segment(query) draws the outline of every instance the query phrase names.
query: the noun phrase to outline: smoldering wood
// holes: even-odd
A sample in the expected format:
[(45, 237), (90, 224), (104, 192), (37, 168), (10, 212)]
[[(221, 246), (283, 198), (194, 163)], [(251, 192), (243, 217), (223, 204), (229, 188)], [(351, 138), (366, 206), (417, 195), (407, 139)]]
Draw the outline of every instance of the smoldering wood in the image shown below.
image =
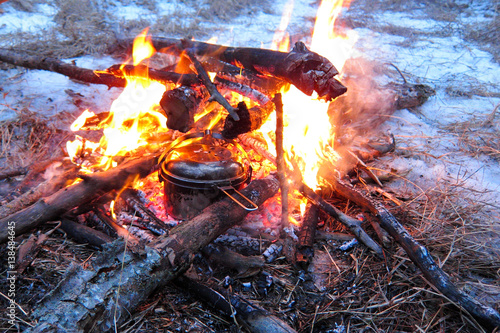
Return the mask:
[(118, 77), (136, 77), (145, 78), (162, 83), (166, 85), (171, 84), (176, 84), (188, 86), (194, 86), (199, 85), (202, 83), (196, 74), (184, 74), (158, 69), (150, 68), (142, 64), (136, 65), (121, 65), (117, 64), (106, 69), (105, 72), (112, 74)]
[(65, 213), (78, 206), (83, 205), (91, 201), (103, 193), (122, 188), (129, 182), (136, 177), (145, 177), (150, 173), (157, 162), (157, 155), (149, 155), (125, 163), (115, 168), (102, 172), (89, 175), (79, 175), (84, 181), (64, 188), (45, 198), (42, 198), (32, 205), (20, 211), (0, 219), (0, 243), (4, 243), (8, 238), (8, 228), (9, 222), (15, 225), (14, 229), (16, 236), (20, 235), (47, 221), (57, 220)]
[(128, 207), (129, 207), (141, 218), (140, 223), (147, 229), (153, 233), (157, 235), (167, 234), (169, 230), (163, 221), (161, 220), (149, 209), (140, 201), (137, 195), (137, 191), (129, 188), (123, 191), (120, 196), (124, 201)]
[(1, 172), (0, 173), (0, 181), (6, 179), (13, 178), (19, 176), (25, 175), (28, 171), (29, 170), (25, 167), (21, 167), (16, 169), (8, 170)]
[(184, 133), (190, 130), (194, 124), (194, 116), (199, 109), (209, 98), (208, 92), (204, 88), (200, 88), (184, 86), (179, 87), (171, 90), (167, 90), (160, 101), (160, 104), (167, 118), (167, 127)]
[(177, 285), (187, 290), (198, 298), (202, 299), (213, 308), (217, 309), (227, 316), (231, 317), (235, 316), (238, 323), (242, 323), (250, 332), (255, 333), (290, 333), (297, 332), (285, 322), (269, 312), (238, 295), (230, 294), (216, 286), (209, 286), (183, 276), (176, 280)]
[[(210, 57), (263, 74), (276, 77), (294, 85), (301, 91), (310, 96), (315, 90), (320, 98), (330, 101), (346, 92), (347, 88), (334, 78), (339, 72), (328, 59), (311, 51), (301, 42), (296, 43), (293, 49), (288, 53), (257, 48), (231, 47), (200, 42), (189, 41), (188, 47), (199, 57)], [(152, 39), (152, 43), (158, 52), (180, 55), (186, 47), (184, 40), (157, 37)], [(122, 41), (127, 45), (132, 45), (132, 40)]]
[(111, 74), (101, 73), (97, 74), (93, 70), (79, 67), (72, 64), (65, 63), (58, 59), (47, 57), (42, 57), (34, 55), (28, 55), (24, 52), (21, 54), (15, 51), (0, 48), (0, 61), (14, 65), (31, 69), (45, 70), (61, 74), (78, 81), (95, 84), (102, 84), (111, 87), (126, 87), (126, 80)]
[(356, 237), (359, 241), (369, 248), (380, 257), (383, 257), (383, 251), (379, 244), (376, 243), (364, 230), (361, 225), (361, 221), (360, 221), (345, 214), (325, 200), (305, 184), (295, 181), (295, 184), (299, 192), (301, 193), (320, 209), (331, 216), (336, 219), (348, 228)]
[[(168, 236), (161, 236), (154, 244), (144, 247), (142, 253), (125, 251), (125, 242), (119, 239), (107, 246), (92, 262), (93, 270), (86, 270), (80, 265), (74, 265), (68, 269), (65, 277), (57, 287), (49, 293), (34, 312), (32, 318), (38, 321), (38, 325), (27, 332), (57, 332), (61, 331), (84, 332), (91, 330), (106, 332), (112, 330), (126, 321), (130, 313), (153, 292), (182, 274), (190, 265), (196, 253), (228, 229), (242, 220), (249, 213), (229, 198), (226, 198), (209, 206), (197, 216), (173, 228)], [(253, 181), (240, 192), (258, 205), (276, 194), (279, 186), (275, 177), (269, 177)]]
[(66, 233), (68, 237), (72, 239), (78, 243), (84, 244), (88, 244), (95, 247), (102, 248), (104, 244), (111, 243), (115, 238), (109, 236), (103, 232), (94, 229), (84, 225), (80, 223), (75, 222), (68, 219), (61, 219), (61, 229)]
[(117, 237), (120, 237), (126, 240), (127, 246), (133, 251), (140, 251), (141, 246), (140, 243), (140, 239), (128, 230), (128, 229), (117, 223), (115, 219), (111, 217), (107, 210), (103, 205), (99, 205), (94, 208), (94, 212), (98, 218), (110, 228), (116, 232)]
[(265, 94), (242, 83), (229, 80), (216, 76), (214, 79), (214, 84), (219, 87), (225, 89), (235, 92), (245, 97), (252, 99), (258, 103), (262, 106), (269, 104), (271, 101), (269, 97)]
[(266, 143), (262, 140), (260, 140), (249, 133), (239, 134), (238, 139), (240, 143), (255, 151), (261, 156), (265, 158), (273, 164), (276, 165), (276, 157), (272, 154), (269, 151)]
[(303, 219), (301, 224), (297, 235), (298, 241), (296, 246), (297, 250), (295, 254), (296, 258), (296, 263), (302, 267), (306, 267), (311, 261), (314, 255), (314, 246), (316, 230), (317, 224), (319, 220), (319, 211), (318, 207), (310, 202), (308, 202), (306, 208)]
[(469, 295), (460, 290), (454, 285), (449, 277), (434, 260), (428, 250), (414, 239), (409, 233), (392, 214), (382, 204), (375, 201), (353, 187), (339, 179), (335, 179), (332, 184), (336, 192), (366, 209), (378, 217), (381, 227), (386, 230), (389, 234), (405, 251), (411, 260), (420, 269), (426, 280), (434, 286), (446, 297), (473, 316), (480, 324), (488, 330), (492, 331), (496, 328), (500, 327), (500, 314), (494, 309), (481, 303)]

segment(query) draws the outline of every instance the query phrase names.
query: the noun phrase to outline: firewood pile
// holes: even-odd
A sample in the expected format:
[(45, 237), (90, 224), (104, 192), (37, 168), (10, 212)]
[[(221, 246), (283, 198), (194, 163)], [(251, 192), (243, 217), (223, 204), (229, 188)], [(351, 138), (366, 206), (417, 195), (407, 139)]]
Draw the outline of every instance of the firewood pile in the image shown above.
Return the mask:
[[(110, 169), (82, 173), (82, 167), (97, 158), (82, 143), (76, 157), (64, 159), (63, 171), (48, 181), (38, 183), (28, 178), (32, 188), (0, 207), (0, 241), (5, 249), (15, 243), (18, 255), (13, 273), (26, 296), (19, 303), (17, 325), (27, 332), (92, 331), (231, 331), (270, 332), (323, 331), (340, 332), (377, 326), (375, 317), (407, 330), (412, 304), (434, 297), (404, 281), (421, 285), (426, 281), (450, 302), (442, 312), (459, 312), (475, 327), (491, 331), (500, 325), (499, 312), (461, 290), (449, 275), (399, 221), (409, 223), (409, 213), (389, 201), (366, 192), (366, 186), (354, 186), (352, 174), (383, 188), (382, 182), (366, 164), (395, 150), (394, 137), (385, 136), (382, 145), (358, 139), (366, 128), (375, 128), (387, 118), (370, 116), (364, 125), (352, 118), (356, 101), (362, 99), (363, 91), (346, 92), (355, 76), (341, 80), (330, 61), (298, 42), (289, 53), (253, 48), (236, 48), (182, 39), (152, 38), (157, 55), (174, 60), (162, 67), (125, 63), (96, 72), (54, 59), (19, 54), (9, 50), (0, 50), (0, 61), (28, 68), (50, 70), (87, 83), (123, 88), (131, 77), (158, 82), (166, 86), (157, 110), (165, 116), (168, 129), (143, 133), (149, 144), (111, 158)], [(287, 111), (279, 93), (291, 85), (307, 95), (317, 94), (318, 98), (330, 103), (329, 113), (338, 130), (334, 148), (345, 162), (340, 168), (326, 157), (318, 170), (323, 186), (313, 190), (302, 177), (299, 160), (283, 148), (283, 115)], [(209, 148), (217, 158), (230, 151), (229, 144), (242, 148), (250, 165), (237, 175), (241, 182), (228, 184), (241, 190), (226, 195), (226, 187), (204, 179), (195, 182), (223, 191), (196, 212), (190, 210), (197, 199), (188, 202), (186, 216), (179, 217), (164, 208), (165, 200), (175, 190), (163, 184), (176, 177), (173, 170), (192, 171), (190, 163), (172, 165), (169, 155), (196, 154)], [(379, 113), (391, 114), (394, 110), (421, 105), (433, 92), (429, 87), (405, 83), (378, 87), (385, 101)], [(105, 112), (85, 118), (78, 130), (95, 136), (115, 116)], [(256, 132), (274, 114), (276, 154)], [(178, 183), (188, 194), (175, 193), (171, 200), (191, 200), (193, 191), (205, 197), (209, 191)], [(303, 217), (297, 211), (298, 201), (308, 202)], [(122, 48), (130, 53), (133, 40), (122, 40)], [(230, 93), (237, 93), (243, 101), (228, 99)], [(382, 299), (375, 305), (365, 305), (378, 297)], [(203, 140), (219, 143), (216, 149)], [(207, 178), (221, 170), (212, 168)], [(188, 150), (194, 140), (197, 149)], [(51, 264), (47, 257), (58, 257)], [(19, 176), (13, 172), (4, 178)]]

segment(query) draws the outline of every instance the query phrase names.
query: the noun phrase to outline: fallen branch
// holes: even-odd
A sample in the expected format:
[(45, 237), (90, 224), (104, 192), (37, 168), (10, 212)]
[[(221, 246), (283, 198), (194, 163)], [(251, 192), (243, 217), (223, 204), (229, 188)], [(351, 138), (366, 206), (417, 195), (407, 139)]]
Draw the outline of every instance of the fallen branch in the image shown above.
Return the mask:
[(38, 56), (31, 56), (24, 53), (20, 54), (14, 51), (4, 49), (0, 49), (0, 61), (11, 64), (31, 69), (45, 70), (58, 73), (66, 76), (72, 79), (88, 83), (97, 84), (103, 84), (109, 87), (126, 87), (126, 80), (112, 74), (100, 73), (95, 73), (93, 70), (79, 67), (71, 64), (65, 63), (60, 60), (53, 58), (46, 58)]
[(151, 155), (134, 160), (107, 171), (90, 175), (80, 175), (83, 181), (77, 184), (62, 189), (50, 196), (39, 200), (34, 204), (16, 213), (10, 215), (0, 220), (0, 244), (8, 241), (9, 231), (8, 226), (14, 225), (14, 232), (16, 237), (33, 228), (45, 222), (59, 219), (61, 215), (78, 206), (89, 202), (93, 199), (105, 192), (122, 188), (136, 177), (145, 177), (151, 172), (153, 167), (156, 163), (157, 155)]
[(416, 241), (391, 213), (381, 204), (376, 202), (351, 186), (338, 179), (333, 184), (336, 192), (348, 199), (363, 207), (379, 217), (381, 227), (386, 230), (389, 234), (405, 251), (410, 258), (420, 269), (425, 278), (434, 286), (446, 297), (469, 313), (482, 325), (487, 329), (493, 331), (500, 326), (500, 315), (496, 310), (481, 303), (458, 289), (452, 282), (449, 277), (434, 260), (427, 249)]
[[(123, 241), (115, 241), (92, 261), (92, 270), (86, 270), (81, 266), (73, 266), (69, 268), (64, 279), (42, 302), (32, 315), (38, 322), (38, 326), (29, 332), (57, 332), (61, 331), (82, 332), (91, 330), (105, 332), (113, 330), (126, 321), (130, 313), (154, 291), (182, 274), (190, 265), (196, 253), (228, 229), (242, 220), (249, 213), (230, 199), (226, 198), (208, 207), (197, 216), (174, 227), (168, 237), (161, 236), (151, 247), (145, 247), (143, 254), (127, 252)], [(272, 176), (266, 178), (254, 181), (241, 191), (246, 196), (258, 205), (276, 194), (279, 182)]]

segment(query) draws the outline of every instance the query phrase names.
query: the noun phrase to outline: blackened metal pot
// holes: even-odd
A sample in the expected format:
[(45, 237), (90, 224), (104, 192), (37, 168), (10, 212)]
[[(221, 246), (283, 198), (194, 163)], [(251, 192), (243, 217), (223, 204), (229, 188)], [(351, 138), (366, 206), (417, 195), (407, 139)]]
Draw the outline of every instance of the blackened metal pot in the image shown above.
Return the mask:
[(164, 184), (165, 210), (170, 216), (182, 220), (189, 219), (199, 214), (204, 208), (226, 196), (228, 196), (243, 208), (250, 211), (259, 208), (252, 201), (241, 194), (238, 190), (250, 181), (252, 171), (248, 157), (240, 145), (232, 140), (226, 140), (220, 134), (209, 131), (188, 134), (176, 140), (160, 159), (159, 178)]

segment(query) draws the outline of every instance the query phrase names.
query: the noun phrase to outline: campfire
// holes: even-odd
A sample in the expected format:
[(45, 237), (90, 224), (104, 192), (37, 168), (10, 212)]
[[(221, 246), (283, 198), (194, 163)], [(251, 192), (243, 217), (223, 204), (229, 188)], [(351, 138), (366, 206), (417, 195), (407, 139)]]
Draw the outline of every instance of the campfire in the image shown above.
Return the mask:
[[(406, 84), (374, 89), (355, 69), (361, 65), (348, 53), (356, 40), (356, 35), (328, 35), (343, 4), (325, 1), (321, 4), (310, 46), (298, 41), (290, 49), (289, 39), (278, 31), (273, 49), (233, 47), (185, 39), (154, 37), (145, 30), (135, 38), (120, 41), (131, 59), (103, 70), (88, 70), (53, 59), (30, 59), (30, 66), (55, 71), (82, 81), (124, 88), (109, 110), (84, 110), (71, 126), (74, 138), (66, 143), (65, 173), (52, 178), (53, 193), (24, 208), (13, 202), (11, 210), (2, 212), (0, 239), (4, 242), (11, 240), (8, 225), (17, 237), (48, 221), (61, 221), (59, 227), (74, 240), (101, 249), (89, 267), (70, 267), (61, 283), (45, 297), (32, 315), (39, 322), (33, 332), (48, 327), (81, 331), (108, 331), (125, 323), (129, 317), (155, 290), (174, 282), (243, 324), (251, 331), (294, 332), (293, 324), (277, 313), (271, 313), (232, 290), (231, 275), (217, 285), (195, 276), (206, 274), (199, 252), (213, 265), (220, 265), (233, 272), (234, 279), (265, 278), (254, 287), (258, 295), (264, 297), (273, 280), (262, 268), (282, 259), (297, 270), (317, 269), (318, 250), (335, 264), (328, 251), (319, 248), (318, 239), (335, 239), (344, 251), (357, 244), (385, 265), (392, 240), (401, 246), (429, 283), (488, 330), (500, 324), (499, 314), (458, 289), (425, 248), (411, 236), (381, 199), (375, 199), (352, 184), (350, 176), (356, 172), (382, 187), (381, 181), (365, 163), (394, 150), (396, 144), (392, 135), (383, 135), (378, 143), (370, 141), (378, 125), (397, 109), (421, 104), (434, 92), (427, 86)], [(30, 258), (42, 241), (42, 236), (22, 246), (25, 256), (19, 258), (18, 273), (30, 265)], [(344, 211), (335, 204), (341, 197), (356, 205), (355, 213)], [(371, 99), (376, 99), (380, 108), (375, 114), (363, 114)], [(15, 55), (5, 51), (1, 58), (20, 65)], [(313, 287), (326, 293), (327, 283), (317, 280)]]

